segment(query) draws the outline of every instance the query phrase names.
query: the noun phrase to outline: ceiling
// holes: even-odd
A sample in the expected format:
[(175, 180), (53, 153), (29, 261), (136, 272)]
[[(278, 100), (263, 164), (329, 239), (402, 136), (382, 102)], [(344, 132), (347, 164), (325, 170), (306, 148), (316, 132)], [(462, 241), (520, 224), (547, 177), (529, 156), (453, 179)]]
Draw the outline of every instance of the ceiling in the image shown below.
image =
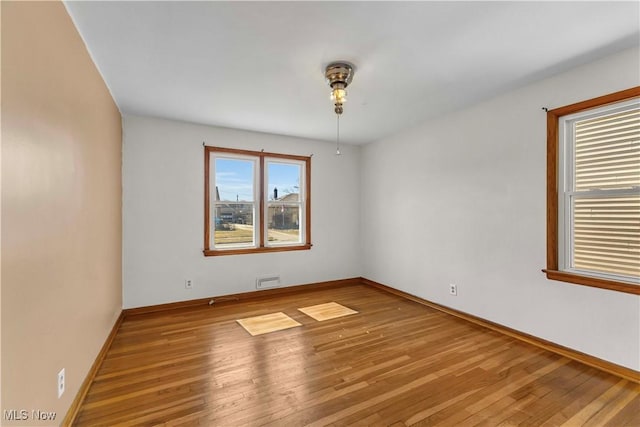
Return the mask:
[(219, 126), (334, 141), (337, 125), (323, 73), (325, 65), (333, 60), (346, 60), (356, 65), (356, 72), (340, 123), (341, 141), (357, 144), (371, 142), (431, 118), (640, 43), (640, 2), (201, 2), (130, 2), (66, 1), (67, 8), (122, 113), (148, 115)]

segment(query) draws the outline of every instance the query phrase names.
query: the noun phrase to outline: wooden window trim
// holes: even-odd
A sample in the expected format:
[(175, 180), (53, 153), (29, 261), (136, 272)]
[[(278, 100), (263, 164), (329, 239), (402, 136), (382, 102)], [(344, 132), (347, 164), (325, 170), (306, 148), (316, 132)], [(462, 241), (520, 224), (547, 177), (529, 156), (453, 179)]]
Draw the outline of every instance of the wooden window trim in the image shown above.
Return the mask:
[(559, 271), (558, 248), (558, 168), (559, 156), (558, 125), (560, 117), (617, 102), (640, 97), (640, 86), (632, 88), (547, 111), (547, 268), (542, 270), (546, 275), (548, 279), (611, 290), (640, 295), (640, 286), (628, 283)]
[[(246, 150), (218, 147), (204, 146), (204, 169), (205, 173), (204, 194), (204, 246), (203, 255), (208, 256), (218, 256), (291, 251), (308, 250), (312, 248), (311, 238), (311, 158), (306, 156), (290, 155), (260, 151), (261, 152)], [(257, 157), (259, 161), (259, 184), (258, 199), (254, 202), (258, 204), (260, 222), (259, 227), (258, 247), (250, 248), (226, 249), (211, 249), (209, 244), (211, 239), (210, 226), (211, 219), (210, 214), (210, 153), (225, 153)], [(275, 158), (299, 161), (305, 163), (305, 243), (298, 245), (274, 246), (265, 246), (264, 239), (265, 226), (264, 215), (265, 195), (264, 188), (265, 171), (265, 158)]]

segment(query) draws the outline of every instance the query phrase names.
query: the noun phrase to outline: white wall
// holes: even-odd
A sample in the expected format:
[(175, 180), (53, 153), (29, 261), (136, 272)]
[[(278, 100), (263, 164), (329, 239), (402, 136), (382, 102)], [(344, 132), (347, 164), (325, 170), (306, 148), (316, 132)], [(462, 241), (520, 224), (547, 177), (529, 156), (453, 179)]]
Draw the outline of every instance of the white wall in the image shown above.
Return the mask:
[[(423, 298), (451, 307), (636, 370), (640, 370), (640, 296), (547, 280), (541, 270), (546, 264), (546, 116), (541, 107), (554, 108), (639, 85), (640, 81), (638, 50), (633, 49), (506, 94), (465, 110), (444, 116), (363, 148), (362, 155), (362, 243), (364, 276)], [(458, 284), (458, 297), (448, 295), (448, 283)]]
[[(280, 274), (283, 285), (294, 285), (361, 276), (359, 250), (359, 208), (360, 148), (352, 146), (342, 146), (342, 156), (336, 156), (333, 143), (198, 125), (181, 122), (127, 115), (123, 119), (124, 136), (123, 145), (123, 308), (130, 308), (255, 290), (255, 277), (267, 274)], [(312, 179), (312, 250), (300, 251), (213, 257), (203, 257), (204, 161), (203, 140), (208, 145), (300, 155), (313, 155), (311, 163)], [(193, 279), (193, 290), (184, 289), (184, 279)]]

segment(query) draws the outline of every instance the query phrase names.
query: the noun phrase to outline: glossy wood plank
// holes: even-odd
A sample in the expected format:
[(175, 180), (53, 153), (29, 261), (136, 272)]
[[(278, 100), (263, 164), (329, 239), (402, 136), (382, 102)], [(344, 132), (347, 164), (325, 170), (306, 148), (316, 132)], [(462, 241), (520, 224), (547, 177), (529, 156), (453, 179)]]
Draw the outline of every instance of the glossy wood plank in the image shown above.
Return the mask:
[[(235, 302), (225, 302), (211, 306), (197, 306), (130, 316), (125, 318), (79, 412), (75, 425), (289, 426), (414, 425), (469, 426), (526, 425), (585, 425), (640, 426), (640, 394), (639, 385), (407, 299), (364, 285), (351, 285)], [(237, 319), (259, 316), (281, 311), (303, 326), (253, 337), (235, 323)], [(298, 308), (321, 304), (331, 300), (355, 310), (359, 314), (318, 322), (300, 312)]]
[(335, 302), (330, 302), (312, 306), (300, 308), (298, 310), (318, 321), (322, 321), (329, 320), (354, 314), (358, 312)]
[(237, 319), (237, 323), (243, 327), (250, 335), (255, 336), (280, 331), (294, 327), (302, 326), (301, 324), (288, 316), (281, 312), (241, 319)]

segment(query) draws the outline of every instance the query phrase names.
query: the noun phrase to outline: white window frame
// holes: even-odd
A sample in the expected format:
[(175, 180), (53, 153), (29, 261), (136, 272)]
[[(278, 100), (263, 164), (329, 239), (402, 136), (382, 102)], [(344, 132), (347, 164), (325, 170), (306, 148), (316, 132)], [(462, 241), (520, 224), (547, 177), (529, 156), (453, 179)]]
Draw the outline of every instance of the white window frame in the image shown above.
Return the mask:
[[(259, 158), (254, 156), (238, 154), (230, 154), (222, 152), (211, 152), (210, 155), (210, 187), (215, 195), (215, 189), (217, 185), (216, 178), (216, 159), (251, 161), (253, 168), (253, 201), (244, 203), (253, 203), (253, 233), (252, 237), (253, 243), (226, 244), (223, 246), (216, 246), (215, 241), (215, 227), (211, 235), (209, 245), (214, 250), (229, 250), (247, 248), (257, 248), (259, 243), (257, 238), (258, 234), (256, 228), (256, 224), (260, 224), (259, 203), (259, 196), (258, 191), (260, 186), (259, 171)], [(211, 214), (210, 218), (213, 218), (215, 224), (215, 210), (218, 205), (233, 203), (233, 201), (221, 201), (223, 200), (210, 203)]]
[[(307, 225), (305, 220), (306, 214), (305, 210), (306, 204), (306, 184), (305, 180), (306, 174), (306, 163), (302, 161), (285, 159), (273, 157), (265, 157), (264, 162), (264, 174), (265, 178), (264, 183), (264, 202), (265, 222), (263, 239), (266, 247), (298, 246), (305, 244), (306, 229)], [(299, 209), (299, 239), (295, 242), (287, 242), (271, 243), (268, 239), (268, 220), (267, 216), (268, 210), (270, 204), (278, 204), (268, 200), (269, 188), (269, 163), (292, 164), (300, 167), (299, 184), (299, 198), (298, 202), (286, 202), (287, 205), (296, 205)]]

